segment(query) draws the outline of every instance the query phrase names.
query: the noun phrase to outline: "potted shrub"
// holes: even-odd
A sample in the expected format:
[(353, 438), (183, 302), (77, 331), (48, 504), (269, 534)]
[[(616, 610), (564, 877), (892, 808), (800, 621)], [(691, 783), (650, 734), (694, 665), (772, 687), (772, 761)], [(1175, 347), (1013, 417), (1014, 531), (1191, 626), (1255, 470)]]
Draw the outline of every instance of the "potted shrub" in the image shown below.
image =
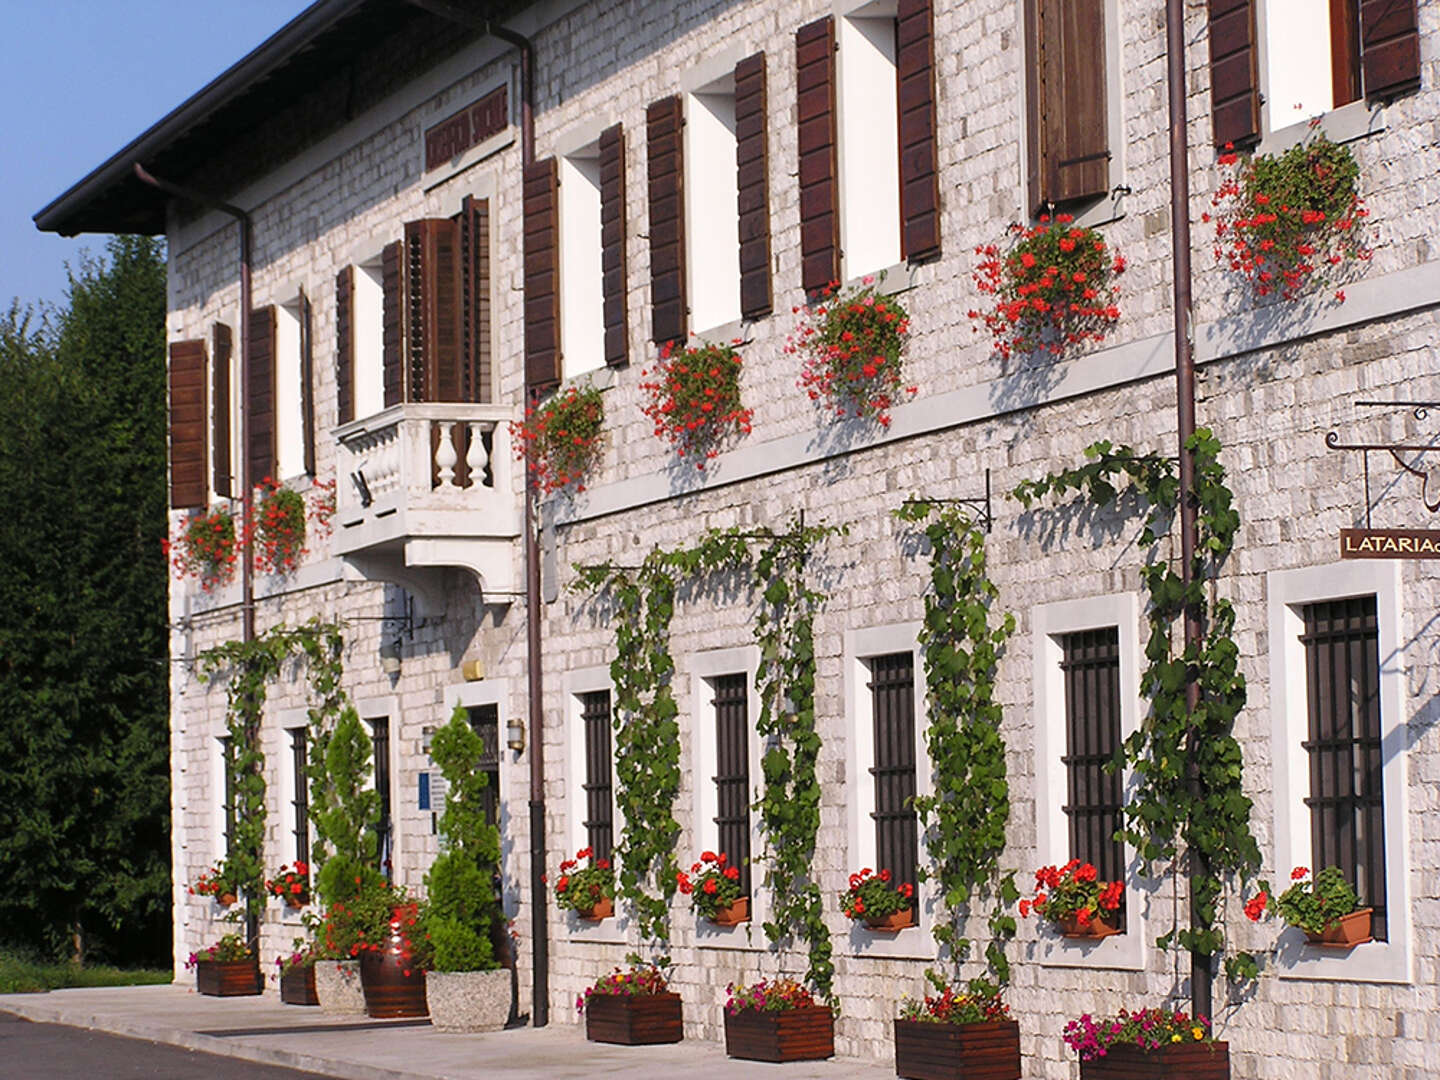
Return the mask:
[(733, 346), (702, 343), (675, 352), (672, 342), (664, 345), (654, 368), (645, 371), (640, 386), (648, 395), (641, 411), (653, 421), (655, 434), (672, 442), (680, 459), (693, 458), (702, 471), (707, 460), (716, 457), (725, 438), (734, 433), (749, 434), (753, 411), (742, 405), (739, 380), (743, 360)]
[(167, 538), (161, 542), (177, 579), (196, 578), (204, 591), (208, 593), (218, 586), (224, 586), (231, 580), (239, 550), (235, 517), (224, 508), (194, 515), (185, 521), (179, 534), (173, 541)]
[(210, 896), (222, 907), (232, 906), (237, 900), (238, 887), (227, 875), (225, 871), (218, 867), (213, 867), (200, 875), (198, 879), (186, 889), (192, 895)]
[(1258, 921), (1269, 907), (1273, 907), (1286, 923), (1303, 931), (1311, 944), (1332, 948), (1349, 949), (1371, 940), (1372, 908), (1359, 908), (1356, 893), (1339, 867), (1329, 866), (1311, 876), (1306, 867), (1296, 867), (1291, 874), (1292, 885), (1277, 897), (1271, 899), (1268, 883), (1261, 882), (1261, 892), (1245, 905), (1245, 913), (1253, 921)]
[(903, 356), (909, 337), (909, 317), (903, 305), (893, 296), (877, 295), (874, 277), (865, 277), (861, 286), (840, 292), (836, 283), (826, 288), (813, 303), (793, 309), (802, 317), (796, 331), (787, 339), (786, 352), (801, 354), (802, 366), (798, 384), (819, 407), (838, 418), (851, 417), (869, 419), (887, 429), (891, 423), (890, 410), (903, 399), (913, 396), (917, 388), (904, 384)]
[(774, 980), (760, 980), (752, 984), (730, 984), (727, 989), (729, 995), (725, 1008), (726, 1051), (728, 1056), (741, 1059), (774, 1062), (827, 1059), (833, 1056), (833, 1013), (829, 1007), (817, 1003), (808, 989), (794, 980), (782, 978)]
[(361, 974), (361, 955), (368, 944), (379, 940), (385, 931), (385, 924), (392, 906), (389, 887), (375, 870), (366, 868), (352, 878), (350, 892), (331, 901), (316, 926), (315, 957), (315, 979), (321, 1012), (336, 1015), (365, 1015), (366, 1001)]
[(537, 490), (545, 494), (570, 488), (577, 492), (585, 490), (585, 479), (599, 458), (604, 428), (604, 410), (601, 390), (592, 386), (571, 385), (537, 407), (527, 406), (523, 423), (511, 423), (511, 432), (516, 459), (527, 462)]
[(486, 817), (483, 800), (489, 777), (481, 767), (485, 746), (458, 705), (448, 724), (434, 734), (430, 753), (448, 784), (445, 807), (437, 827), (447, 846), (425, 877), (428, 896), (421, 920), (425, 944), (426, 992), (432, 1024), (441, 1031), (458, 1033), (503, 1030), (512, 1009), (512, 972), (500, 966), (493, 953), (492, 939), (504, 916), (494, 883), (499, 878), (500, 832)]
[(318, 1006), (319, 1002), (316, 990), (315, 973), (316, 958), (312, 947), (297, 937), (291, 953), (276, 957), (281, 1003), (302, 1006)]
[(849, 889), (839, 894), (841, 909), (852, 919), (863, 920), (869, 929), (884, 931), (896, 931), (914, 925), (913, 887), (908, 883), (892, 885), (892, 871), (883, 868), (876, 874), (868, 867), (849, 876)]
[(676, 875), (679, 892), (691, 897), (692, 906), (698, 914), (719, 926), (734, 926), (749, 921), (749, 897), (741, 895), (739, 882), (740, 874), (739, 868), (730, 863), (726, 853), (717, 853), (707, 850), (702, 853), (700, 861), (694, 863), (689, 874), (679, 870)]
[(229, 933), (207, 948), (190, 954), (185, 967), (196, 971), (197, 992), (210, 996), (247, 996), (260, 994), (263, 990), (257, 953), (237, 934)]
[(573, 910), (581, 919), (597, 922), (613, 915), (614, 871), (609, 859), (595, 859), (592, 847), (585, 847), (577, 852), (574, 858), (562, 861), (555, 885), (556, 905), (563, 910)]
[(628, 1045), (646, 1045), (679, 1042), (683, 1037), (682, 1005), (679, 995), (669, 991), (666, 971), (670, 962), (667, 956), (645, 964), (635, 953), (626, 957), (630, 965), (627, 969), (617, 968), (601, 978), (577, 998), (577, 1009), (584, 1014), (587, 1040)]
[(1021, 1073), (1018, 1023), (1010, 1018), (1008, 1007), (1003, 1001), (999, 988), (982, 980), (973, 980), (967, 992), (957, 992), (936, 974), (926, 973), (938, 994), (925, 996), (922, 1002), (907, 998), (894, 1025), (897, 1076), (911, 1080), (964, 1080), (982, 1077), (986, 1080), (1019, 1080)]
[(1046, 866), (1035, 872), (1036, 892), (1033, 898), (1020, 900), (1019, 906), (1022, 917), (1028, 917), (1032, 910), (1055, 925), (1065, 937), (1076, 939), (1098, 939), (1119, 933), (1118, 914), (1124, 902), (1124, 886), (1122, 881), (1099, 882), (1097, 869), (1092, 864), (1073, 859), (1062, 867)]
[(276, 877), (265, 882), (266, 891), (284, 901), (289, 908), (301, 908), (309, 901), (309, 867), (305, 862), (297, 860), (293, 867), (287, 864), (281, 866)]
[(1116, 1017), (1096, 1019), (1087, 1014), (1067, 1023), (1063, 1040), (1080, 1056), (1080, 1080), (1129, 1080), (1143, 1076), (1162, 1076), (1170, 1080), (1229, 1080), (1228, 1043), (1213, 1040), (1208, 1019), (1157, 1007), (1132, 1013), (1122, 1010)]

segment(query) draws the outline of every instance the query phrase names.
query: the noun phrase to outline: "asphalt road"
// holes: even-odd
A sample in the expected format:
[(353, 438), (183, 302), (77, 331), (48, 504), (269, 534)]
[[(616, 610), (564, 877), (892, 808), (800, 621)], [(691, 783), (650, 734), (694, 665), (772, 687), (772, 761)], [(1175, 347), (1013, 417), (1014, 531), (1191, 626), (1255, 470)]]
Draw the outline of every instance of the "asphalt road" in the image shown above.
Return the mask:
[(61, 1025), (31, 1022), (10, 1014), (0, 1012), (0, 1080), (39, 1080), (43, 1078), (83, 1078), (87, 1080), (315, 1080), (322, 1075), (211, 1055), (137, 1039), (124, 1038)]

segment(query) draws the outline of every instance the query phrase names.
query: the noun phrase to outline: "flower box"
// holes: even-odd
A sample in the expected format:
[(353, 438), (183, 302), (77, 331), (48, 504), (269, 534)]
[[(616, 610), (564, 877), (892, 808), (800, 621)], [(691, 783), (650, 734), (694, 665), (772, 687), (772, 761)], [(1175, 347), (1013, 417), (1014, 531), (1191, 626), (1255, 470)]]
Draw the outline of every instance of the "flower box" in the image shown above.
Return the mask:
[(751, 1010), (725, 1014), (726, 1051), (728, 1056), (741, 1059), (772, 1062), (828, 1059), (834, 1055), (834, 1026), (832, 1010), (826, 1006), (815, 1005), (772, 1012)]
[(577, 910), (578, 916), (583, 920), (591, 922), (599, 922), (614, 915), (614, 903), (612, 898), (606, 897), (600, 900), (592, 907), (586, 910)]
[(1087, 926), (1081, 926), (1077, 917), (1073, 916), (1055, 921), (1065, 938), (1083, 940), (1098, 940), (1123, 932), (1109, 918), (1098, 914), (1091, 917)]
[(1309, 942), (1326, 948), (1349, 949), (1372, 940), (1371, 927), (1373, 908), (1364, 908), (1340, 917), (1328, 924), (1320, 934), (1306, 934)]
[(1195, 1042), (1177, 1044), (1148, 1051), (1132, 1044), (1113, 1044), (1104, 1056), (1080, 1063), (1080, 1080), (1222, 1080), (1229, 1080), (1230, 1074), (1227, 1042)]
[(593, 994), (585, 1002), (586, 1036), (589, 1041), (628, 1045), (647, 1045), (680, 1042), (683, 1038), (682, 1006), (679, 994), (666, 992), (657, 994)]
[(303, 1006), (319, 1006), (319, 1001), (316, 990), (315, 977), (315, 968), (313, 964), (305, 964), (292, 967), (280, 975), (280, 994), (282, 1003)]
[(914, 910), (912, 906), (880, 917), (866, 919), (865, 924), (869, 930), (884, 932), (897, 932), (902, 929), (911, 927), (915, 925)]
[(750, 921), (749, 898), (742, 896), (731, 903), (718, 909), (709, 921), (718, 926), (730, 927)]
[(963, 1024), (897, 1019), (894, 1023), (896, 1066), (896, 1076), (910, 1080), (1019, 1080), (1021, 1072), (1018, 1021), (1006, 1021)]
[(263, 988), (257, 958), (234, 961), (199, 961), (195, 964), (198, 993), (210, 996), (246, 996), (259, 995)]

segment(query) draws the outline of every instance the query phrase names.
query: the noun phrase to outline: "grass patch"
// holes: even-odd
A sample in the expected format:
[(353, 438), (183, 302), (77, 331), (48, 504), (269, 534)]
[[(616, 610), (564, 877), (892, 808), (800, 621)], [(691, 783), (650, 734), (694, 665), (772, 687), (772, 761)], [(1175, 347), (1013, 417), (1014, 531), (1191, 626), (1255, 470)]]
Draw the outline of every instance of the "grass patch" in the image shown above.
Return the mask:
[(158, 984), (169, 984), (173, 978), (172, 971), (155, 969), (122, 969), (106, 966), (82, 966), (69, 963), (41, 963), (26, 959), (7, 952), (0, 952), (0, 993), (41, 992), (56, 989), (78, 987), (101, 987)]

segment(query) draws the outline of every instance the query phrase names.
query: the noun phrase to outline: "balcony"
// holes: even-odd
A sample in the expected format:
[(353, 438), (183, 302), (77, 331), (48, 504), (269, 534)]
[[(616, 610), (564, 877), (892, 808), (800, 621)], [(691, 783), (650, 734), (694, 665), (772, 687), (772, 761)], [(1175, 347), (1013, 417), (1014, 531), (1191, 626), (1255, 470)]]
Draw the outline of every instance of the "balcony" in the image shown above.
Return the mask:
[(513, 481), (508, 406), (485, 404), (407, 404), (337, 427), (337, 504), (334, 529), (335, 551), (359, 578), (397, 583), (411, 592), (422, 607), (443, 611), (446, 590), (440, 568), (459, 568), (474, 576), (488, 602), (506, 603), (519, 586), (516, 540), (521, 532), (521, 500)]

